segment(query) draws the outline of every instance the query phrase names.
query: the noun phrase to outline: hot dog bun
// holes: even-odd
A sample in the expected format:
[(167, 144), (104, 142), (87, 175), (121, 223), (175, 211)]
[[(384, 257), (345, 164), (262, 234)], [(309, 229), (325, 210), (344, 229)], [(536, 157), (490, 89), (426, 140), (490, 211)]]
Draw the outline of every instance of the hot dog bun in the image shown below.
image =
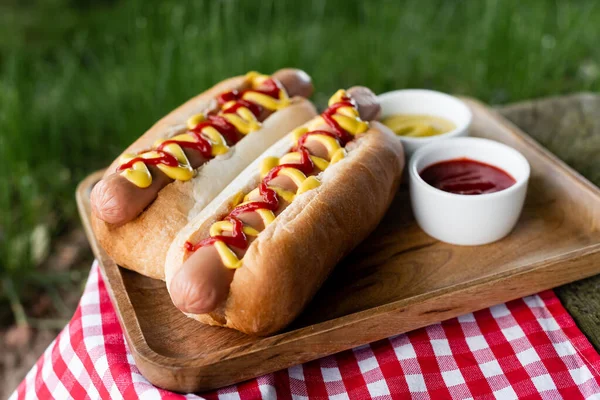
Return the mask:
[[(403, 147), (391, 131), (380, 123), (372, 122), (368, 132), (360, 136), (347, 146), (348, 156), (322, 172), (320, 186), (297, 196), (281, 214), (256, 237), (243, 257), (241, 267), (235, 270), (227, 296), (212, 312), (203, 314), (186, 313), (191, 317), (203, 323), (236, 329), (249, 334), (268, 335), (285, 327), (297, 316), (314, 295), (336, 264), (370, 233), (376, 227), (392, 200), (399, 184), (404, 162)], [(211, 225), (229, 213), (241, 192), (246, 193), (257, 186), (261, 179), (259, 172), (262, 159), (272, 156), (281, 157), (294, 145), (294, 139), (289, 135), (271, 147), (236, 178), (223, 192), (177, 235), (167, 254), (165, 269), (167, 286), (171, 292), (173, 279), (180, 271), (189, 255), (184, 248), (186, 242), (195, 242), (208, 235)], [(210, 291), (221, 290), (216, 286), (206, 288), (208, 299), (213, 295)]]
[[(159, 191), (154, 201), (136, 218), (122, 225), (116, 225), (106, 222), (95, 212), (91, 215), (92, 225), (97, 238), (104, 249), (119, 265), (155, 279), (164, 279), (164, 264), (165, 256), (171, 242), (178, 232), (240, 172), (269, 146), (294, 127), (303, 123), (316, 115), (315, 107), (303, 97), (293, 97), (289, 106), (273, 113), (264, 120), (259, 130), (253, 132), (234, 145), (227, 153), (209, 160), (196, 170), (196, 176), (189, 181), (172, 181)], [(159, 139), (163, 139), (186, 130), (186, 121), (190, 116), (214, 109), (216, 104), (216, 97), (221, 93), (243, 87), (246, 81), (245, 75), (226, 80), (187, 102), (159, 121), (127, 149), (124, 153), (136, 153), (149, 148)], [(111, 201), (109, 192), (98, 186), (92, 193), (92, 204), (97, 206)], [(117, 158), (106, 171), (105, 178), (114, 174), (119, 164)], [(303, 71), (293, 70), (280, 70), (279, 75), (285, 77), (285, 72), (305, 75), (310, 85), (310, 79)], [(308, 85), (304, 85), (299, 89), (304, 95)]]

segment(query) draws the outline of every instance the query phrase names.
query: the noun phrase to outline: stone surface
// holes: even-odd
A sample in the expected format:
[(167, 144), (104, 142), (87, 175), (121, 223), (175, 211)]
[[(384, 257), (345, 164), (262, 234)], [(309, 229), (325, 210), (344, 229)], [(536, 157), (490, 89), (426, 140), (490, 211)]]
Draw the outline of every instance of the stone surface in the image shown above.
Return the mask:
[[(596, 185), (600, 186), (600, 95), (589, 93), (582, 93), (573, 95), (550, 98), (513, 104), (496, 108), (502, 114), (576, 170)], [(554, 289), (558, 296), (578, 325), (598, 351), (600, 349), (600, 275)]]

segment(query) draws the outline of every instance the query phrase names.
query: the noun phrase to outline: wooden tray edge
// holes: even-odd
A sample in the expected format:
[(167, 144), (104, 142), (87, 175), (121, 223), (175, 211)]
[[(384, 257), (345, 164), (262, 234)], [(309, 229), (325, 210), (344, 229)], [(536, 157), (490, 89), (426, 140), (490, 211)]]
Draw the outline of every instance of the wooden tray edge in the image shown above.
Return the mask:
[[(144, 337), (136, 316), (120, 273), (119, 268), (100, 246), (95, 237), (91, 224), (90, 218), (89, 193), (93, 187), (103, 176), (105, 169), (93, 172), (80, 182), (76, 189), (76, 201), (79, 213), (86, 235), (99, 266), (99, 270), (102, 277), (127, 341), (136, 362), (139, 357), (146, 362), (152, 362), (152, 357), (161, 356), (151, 349)], [(140, 352), (140, 346), (144, 346), (152, 352), (150, 353)], [(126, 318), (135, 321), (134, 325), (124, 323)], [(124, 294), (121, 296), (117, 295), (117, 290)], [(107, 265), (113, 266), (113, 268), (107, 268)]]
[[(600, 247), (594, 252), (575, 259), (561, 260), (549, 266), (545, 265), (534, 270), (490, 280), (477, 286), (465, 287), (436, 297), (430, 296), (407, 307), (392, 307), (393, 303), (384, 306), (374, 315), (364, 315), (370, 311), (352, 314), (353, 319), (336, 325), (336, 320), (327, 321), (328, 328), (302, 336), (296, 331), (272, 337), (267, 346), (248, 350), (240, 357), (227, 358), (228, 353), (235, 352), (235, 349), (228, 350), (222, 358), (210, 364), (197, 365), (194, 359), (175, 365), (164, 366), (163, 362), (172, 362), (174, 359), (161, 357), (161, 361), (147, 359), (145, 355), (135, 351), (134, 358), (139, 369), (154, 384), (171, 390), (192, 392), (217, 388), (245, 380), (352, 348), (396, 335), (441, 321), (535, 293), (572, 281), (569, 275), (565, 273), (565, 265), (575, 268), (585, 268), (584, 278), (600, 272)], [(178, 384), (175, 388), (169, 379), (162, 380), (166, 369), (173, 374), (184, 375), (188, 372), (192, 375), (204, 374), (205, 379), (195, 380), (190, 384)], [(242, 363), (246, 366), (244, 375), (214, 377), (214, 370), (227, 371), (238, 363)], [(285, 347), (289, 362), (282, 363), (277, 360), (280, 347)], [(536, 282), (534, 286), (522, 287), (524, 274)], [(472, 297), (486, 298), (474, 306)], [(555, 275), (554, 279), (549, 283), (543, 279), (549, 275)], [(359, 338), (355, 339), (351, 332), (364, 332)], [(320, 336), (326, 333), (328, 337), (323, 341)], [(318, 354), (312, 353), (314, 348), (318, 349)], [(299, 338), (291, 337), (294, 332)]]

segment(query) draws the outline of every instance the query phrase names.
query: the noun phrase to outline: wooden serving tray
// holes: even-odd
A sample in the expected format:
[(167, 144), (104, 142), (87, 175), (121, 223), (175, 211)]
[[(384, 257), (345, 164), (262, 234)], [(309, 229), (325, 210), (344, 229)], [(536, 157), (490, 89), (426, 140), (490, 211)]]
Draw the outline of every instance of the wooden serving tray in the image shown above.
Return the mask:
[(516, 228), (507, 238), (492, 244), (474, 247), (453, 246), (434, 240), (419, 229), (412, 217), (407, 188), (403, 186), (377, 230), (339, 265), (304, 313), (284, 332), (265, 338), (251, 337), (229, 329), (206, 326), (186, 317), (172, 305), (164, 283), (118, 267), (98, 245), (90, 226), (89, 191), (101, 176), (99, 171), (85, 179), (76, 190), (80, 214), (137, 366), (145, 377), (156, 386), (180, 392), (200, 391), (224, 386), (483, 308), (600, 273), (600, 191), (510, 123), (481, 103), (466, 99), (474, 114), (471, 135), (501, 141), (521, 151), (531, 164), (532, 170), (525, 208)]

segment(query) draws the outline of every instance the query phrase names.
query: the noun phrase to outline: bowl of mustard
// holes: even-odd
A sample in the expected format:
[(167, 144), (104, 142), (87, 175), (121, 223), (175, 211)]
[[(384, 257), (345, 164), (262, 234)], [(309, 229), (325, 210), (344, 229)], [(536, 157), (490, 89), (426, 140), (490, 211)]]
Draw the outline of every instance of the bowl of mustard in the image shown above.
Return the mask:
[(456, 137), (467, 136), (473, 115), (467, 105), (456, 97), (437, 91), (421, 89), (406, 89), (387, 92), (378, 96), (382, 109), (380, 121), (393, 131), (402, 143), (408, 158), (419, 148), (431, 142)]

